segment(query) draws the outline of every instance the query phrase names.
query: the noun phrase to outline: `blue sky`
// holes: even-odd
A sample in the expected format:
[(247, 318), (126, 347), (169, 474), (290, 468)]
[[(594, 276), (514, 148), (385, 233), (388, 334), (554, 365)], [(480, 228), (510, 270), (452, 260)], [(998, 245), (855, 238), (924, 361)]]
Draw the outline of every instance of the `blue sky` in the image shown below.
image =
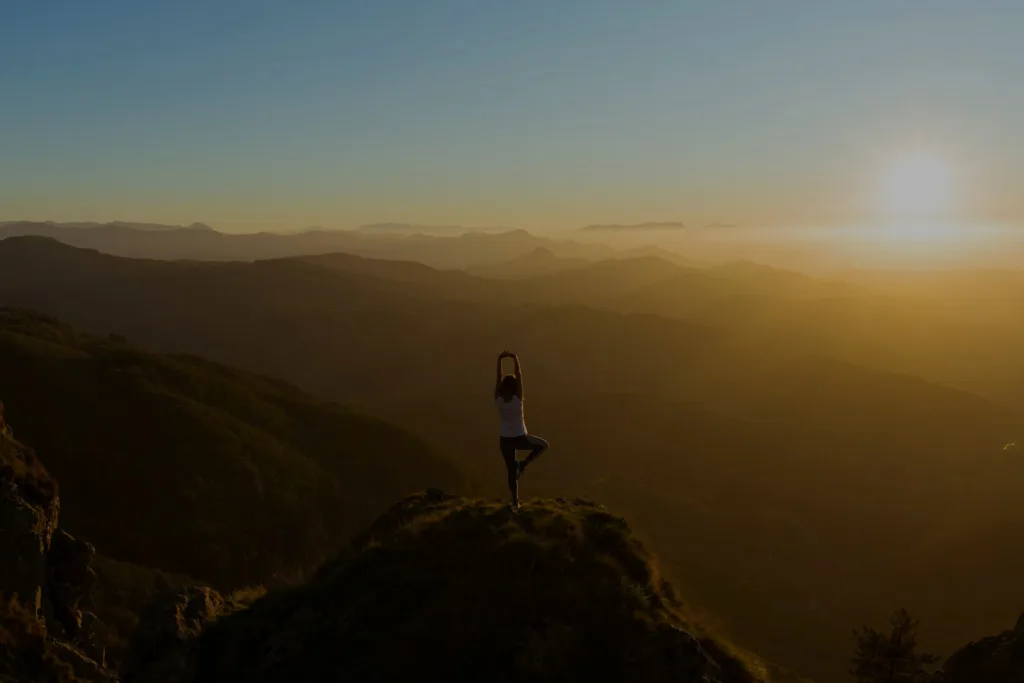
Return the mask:
[(352, 225), (385, 220), (542, 228), (656, 220), (822, 223), (861, 221), (873, 211), (872, 189), (888, 164), (924, 149), (955, 171), (963, 219), (1024, 220), (1024, 86), (1024, 3), (1014, 0), (707, 1), (544, 0), (377, 0), (370, 2), (219, 0), (168, 2), (5, 0), (0, 25), (0, 219), (203, 221), (230, 230)]

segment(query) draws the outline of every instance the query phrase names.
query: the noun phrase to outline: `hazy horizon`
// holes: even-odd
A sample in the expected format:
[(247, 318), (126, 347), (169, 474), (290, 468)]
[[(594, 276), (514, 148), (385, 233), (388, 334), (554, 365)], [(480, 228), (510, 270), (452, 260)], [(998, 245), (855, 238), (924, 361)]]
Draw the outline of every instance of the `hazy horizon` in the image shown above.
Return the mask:
[[(852, 278), (864, 270), (909, 271), (935, 271), (967, 269), (1021, 269), (1024, 262), (1024, 229), (1011, 225), (972, 225), (926, 224), (849, 226), (765, 227), (735, 225), (690, 226), (661, 223), (648, 229), (642, 225), (606, 225), (574, 227), (563, 230), (537, 231), (515, 226), (473, 226), (409, 224), (387, 222), (340, 228), (319, 225), (296, 229), (234, 232), (200, 221), (184, 225), (157, 224), (120, 220), (111, 222), (34, 220), (73, 230), (117, 224), (143, 232), (166, 228), (211, 230), (235, 237), (275, 235), (301, 240), (313, 233), (347, 233), (388, 240), (419, 235), (443, 239), (470, 234), (494, 235), (524, 233), (543, 239), (609, 247), (627, 255), (643, 249), (662, 248), (683, 257), (693, 266), (707, 266), (738, 261), (751, 261), (818, 276)], [(317, 241), (305, 252), (300, 248), (293, 253), (351, 252), (355, 245)], [(167, 258), (154, 243), (148, 256)], [(33, 221), (0, 220), (0, 227)], [(228, 252), (216, 257), (225, 260), (237, 259)], [(188, 258), (208, 258), (196, 252), (187, 254)], [(102, 241), (90, 246), (106, 250)], [(418, 260), (414, 248), (409, 260)], [(202, 249), (202, 243), (197, 241), (193, 248)], [(32, 228), (21, 234), (36, 234)], [(134, 255), (131, 248), (122, 255)]]

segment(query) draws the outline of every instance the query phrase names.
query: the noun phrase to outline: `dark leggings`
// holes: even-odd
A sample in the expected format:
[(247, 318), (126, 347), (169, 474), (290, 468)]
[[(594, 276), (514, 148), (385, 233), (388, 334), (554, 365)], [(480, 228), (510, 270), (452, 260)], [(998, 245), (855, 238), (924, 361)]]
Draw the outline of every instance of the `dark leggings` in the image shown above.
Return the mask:
[(509, 490), (513, 501), (518, 501), (518, 478), (520, 466), (517, 460), (516, 451), (531, 451), (522, 464), (523, 469), (542, 454), (549, 446), (548, 441), (533, 435), (524, 435), (516, 437), (500, 437), (500, 450), (506, 466)]

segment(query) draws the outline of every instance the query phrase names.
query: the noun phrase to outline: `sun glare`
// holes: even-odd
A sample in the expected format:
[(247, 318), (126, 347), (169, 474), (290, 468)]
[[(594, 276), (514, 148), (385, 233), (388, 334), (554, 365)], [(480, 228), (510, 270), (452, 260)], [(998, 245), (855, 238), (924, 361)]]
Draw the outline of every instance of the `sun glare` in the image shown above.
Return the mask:
[(900, 159), (891, 165), (884, 174), (881, 191), (882, 197), (882, 209), (887, 219), (898, 221), (946, 219), (953, 206), (953, 180), (951, 168), (939, 158), (921, 154)]

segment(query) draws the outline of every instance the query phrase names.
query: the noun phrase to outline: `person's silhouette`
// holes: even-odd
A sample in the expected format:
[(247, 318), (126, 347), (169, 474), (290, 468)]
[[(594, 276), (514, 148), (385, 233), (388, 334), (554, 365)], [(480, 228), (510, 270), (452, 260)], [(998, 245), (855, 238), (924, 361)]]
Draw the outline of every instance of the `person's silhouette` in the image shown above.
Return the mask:
[[(503, 351), (497, 358), (497, 376), (494, 394), (495, 402), (500, 417), (500, 449), (506, 468), (512, 507), (519, 508), (518, 479), (529, 464), (536, 460), (549, 446), (547, 441), (528, 432), (525, 424), (523, 402), (523, 382), (521, 366), (517, 355), (508, 351)], [(514, 359), (514, 375), (503, 375), (502, 360), (507, 357)], [(517, 451), (531, 451), (524, 461), (517, 460)]]

